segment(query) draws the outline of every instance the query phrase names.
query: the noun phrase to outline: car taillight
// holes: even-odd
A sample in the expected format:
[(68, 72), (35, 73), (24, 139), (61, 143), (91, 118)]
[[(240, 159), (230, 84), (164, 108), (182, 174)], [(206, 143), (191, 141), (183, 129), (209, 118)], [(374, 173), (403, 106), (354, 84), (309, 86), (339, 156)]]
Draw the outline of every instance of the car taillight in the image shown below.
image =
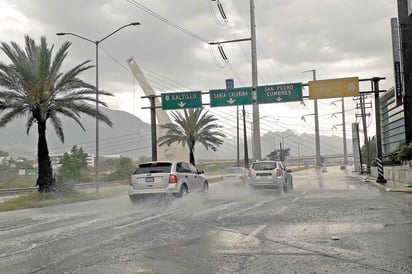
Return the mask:
[(173, 174), (172, 173), (169, 177), (169, 184), (173, 184), (177, 183), (177, 176)]
[(132, 186), (133, 186), (133, 180), (131, 175), (129, 178), (129, 185)]
[(277, 176), (281, 176), (282, 173), (280, 169), (277, 168), (276, 170), (276, 174)]
[(244, 180), (244, 176), (239, 176), (240, 181), (241, 180)]
[(252, 170), (250, 168), (248, 171), (248, 177), (252, 177)]

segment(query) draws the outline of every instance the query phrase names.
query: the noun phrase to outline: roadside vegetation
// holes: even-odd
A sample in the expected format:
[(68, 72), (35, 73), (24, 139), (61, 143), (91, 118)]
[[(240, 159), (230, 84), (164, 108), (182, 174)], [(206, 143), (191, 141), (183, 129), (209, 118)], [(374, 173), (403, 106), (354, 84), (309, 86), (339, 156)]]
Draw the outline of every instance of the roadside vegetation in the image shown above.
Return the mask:
[[(26, 133), (28, 134), (33, 126), (37, 128), (38, 137), (37, 148), (37, 158), (38, 176), (37, 183), (40, 192), (47, 192), (54, 191), (56, 181), (54, 175), (50, 158), (46, 130), (48, 124), (52, 125), (61, 142), (64, 143), (64, 136), (61, 116), (73, 119), (81, 128), (85, 130), (80, 120), (82, 114), (94, 117), (112, 127), (110, 119), (94, 108), (93, 103), (108, 107), (105, 103), (100, 100), (96, 102), (96, 90), (94, 86), (86, 83), (79, 78), (80, 74), (92, 68), (89, 61), (82, 62), (65, 73), (61, 71), (71, 43), (66, 41), (53, 56), (54, 46), (49, 47), (45, 37), (41, 37), (40, 43), (36, 43), (34, 39), (27, 35), (25, 35), (25, 48), (20, 47), (16, 42), (0, 42), (0, 48), (9, 59), (11, 64), (0, 62), (0, 129), (18, 118), (26, 118)], [(109, 92), (99, 91), (100, 95), (113, 96)]]
[[(391, 166), (398, 165), (406, 164), (412, 160), (412, 143), (408, 144), (401, 142), (398, 146), (396, 150), (389, 154), (383, 156), (383, 164), (386, 165), (393, 165)], [(369, 158), (372, 166), (376, 166), (376, 159), (377, 155), (376, 144), (376, 138), (374, 135), (371, 140), (366, 144), (369, 146), (363, 145), (361, 150), (362, 152), (362, 158), (366, 163)], [(367, 153), (369, 149), (369, 154)]]
[(23, 209), (30, 208), (37, 208), (56, 205), (63, 204), (99, 199), (113, 197), (125, 194), (124, 189), (118, 189), (107, 191), (102, 191), (98, 193), (84, 193), (80, 192), (62, 193), (51, 192), (47, 193), (41, 193), (37, 192), (19, 196), (6, 201), (0, 204), (0, 212)]

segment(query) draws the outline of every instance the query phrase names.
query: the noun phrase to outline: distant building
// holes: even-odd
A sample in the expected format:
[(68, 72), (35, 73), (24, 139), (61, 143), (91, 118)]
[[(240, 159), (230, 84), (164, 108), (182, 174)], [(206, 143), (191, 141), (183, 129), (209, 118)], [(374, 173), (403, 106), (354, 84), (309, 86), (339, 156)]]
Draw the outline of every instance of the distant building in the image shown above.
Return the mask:
[(87, 154), (86, 161), (87, 159), (87, 163), (89, 167), (94, 167), (95, 165), (95, 159), (94, 155)]
[(404, 113), (405, 125), (405, 137), (406, 143), (412, 142), (412, 0), (398, 0), (398, 16), (400, 39), (400, 46), (402, 63), (401, 70), (403, 73), (403, 85), (404, 89), (403, 94)]
[[(63, 157), (63, 155), (51, 155), (50, 158), (53, 169), (57, 169), (61, 167), (61, 161)], [(94, 155), (87, 154), (86, 158), (88, 166), (90, 167), (94, 167), (94, 159), (95, 159)], [(68, 153), (70, 153), (69, 151)]]
[(8, 164), (11, 159), (10, 157), (0, 157), (0, 164)]
[(405, 130), (404, 109), (404, 105), (397, 106), (396, 102), (396, 98), (395, 89), (391, 88), (380, 97), (381, 118), (382, 138), (383, 154), (387, 155), (395, 151), (398, 147), (400, 143), (405, 141)]

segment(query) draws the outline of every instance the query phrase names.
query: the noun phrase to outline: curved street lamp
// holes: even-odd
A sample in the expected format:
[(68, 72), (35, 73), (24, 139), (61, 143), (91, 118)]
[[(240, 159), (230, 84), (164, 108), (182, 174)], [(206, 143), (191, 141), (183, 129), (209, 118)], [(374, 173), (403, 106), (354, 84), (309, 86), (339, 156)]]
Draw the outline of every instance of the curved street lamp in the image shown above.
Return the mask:
[[(60, 32), (55, 34), (58, 36), (71, 35), (94, 44), (95, 44), (96, 48), (96, 87), (95, 85), (96, 93), (96, 112), (100, 111), (99, 110), (99, 80), (98, 75), (99, 77), (98, 62), (98, 49), (100, 43), (108, 38), (122, 29), (131, 26), (141, 25), (139, 22), (133, 22), (122, 26), (99, 40), (94, 41), (90, 39), (74, 33), (68, 32)], [(96, 120), (96, 140), (95, 163), (95, 176), (96, 192), (99, 192), (99, 155), (99, 122), (97, 117)]]

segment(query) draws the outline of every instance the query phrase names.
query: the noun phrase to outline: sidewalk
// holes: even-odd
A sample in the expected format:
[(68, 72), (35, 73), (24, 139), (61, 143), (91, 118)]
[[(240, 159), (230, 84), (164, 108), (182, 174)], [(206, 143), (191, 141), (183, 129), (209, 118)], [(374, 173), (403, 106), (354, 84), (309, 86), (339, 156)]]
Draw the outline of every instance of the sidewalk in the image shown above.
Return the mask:
[(387, 192), (399, 192), (412, 193), (412, 187), (409, 187), (408, 184), (404, 183), (396, 182), (390, 179), (391, 178), (384, 178), (388, 181), (387, 182), (386, 184), (377, 183), (376, 180), (377, 178), (370, 174), (359, 174), (359, 176), (363, 178), (363, 181), (372, 183), (375, 186), (381, 190)]

